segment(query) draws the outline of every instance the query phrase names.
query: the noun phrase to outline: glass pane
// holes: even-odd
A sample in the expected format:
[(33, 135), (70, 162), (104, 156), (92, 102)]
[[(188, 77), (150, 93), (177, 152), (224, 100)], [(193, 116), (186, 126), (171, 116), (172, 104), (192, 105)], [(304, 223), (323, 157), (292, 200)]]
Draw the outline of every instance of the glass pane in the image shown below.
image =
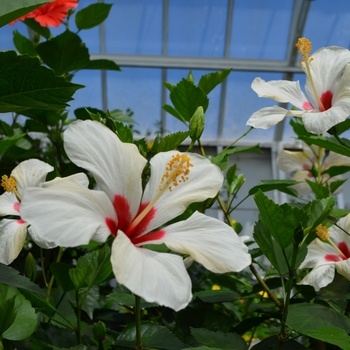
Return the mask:
[(123, 72), (107, 72), (107, 83), (108, 107), (110, 110), (117, 109), (125, 110), (130, 108), (134, 113), (133, 118), (137, 123), (134, 128), (136, 131), (140, 132), (140, 137), (144, 137), (148, 132), (153, 133), (159, 131), (159, 124), (161, 113), (161, 69), (139, 68), (132, 68), (122, 67)]
[[(202, 140), (211, 140), (216, 139), (218, 134), (219, 112), (220, 105), (221, 87), (219, 86), (212, 90), (209, 94), (209, 106), (205, 114), (205, 129), (202, 135)], [(167, 132), (185, 131), (189, 129), (183, 123), (173, 116), (167, 113), (166, 114), (166, 123), (165, 128)], [(167, 82), (174, 84), (177, 84), (182, 78), (186, 78), (190, 70), (178, 69), (169, 69), (167, 72)], [(193, 70), (192, 73), (194, 77), (196, 86), (197, 85), (202, 75), (207, 74), (213, 71), (197, 70)], [(172, 106), (168, 93), (167, 99), (166, 103)]]
[(232, 33), (230, 51), (230, 57), (239, 58), (264, 59), (285, 59), (286, 57), (288, 38), (290, 26), (293, 4), (293, 0), (278, 1), (280, 0), (267, 0), (263, 1), (259, 0), (235, 0), (234, 3)]
[(324, 46), (336, 45), (349, 48), (350, 40), (350, 8), (348, 0), (339, 0), (335, 1), (321, 0), (311, 2), (310, 8), (304, 32), (304, 36), (308, 38), (313, 44), (313, 52)]
[(157, 55), (161, 54), (162, 46), (162, 0), (149, 0), (145, 1), (141, 0), (115, 0), (109, 2), (113, 4), (110, 14), (105, 23), (106, 33), (106, 49), (108, 53), (135, 54), (140, 54)]
[[(249, 128), (246, 125), (248, 119), (254, 112), (264, 107), (272, 106), (278, 103), (268, 98), (259, 98), (255, 92), (251, 88), (251, 83), (256, 77), (260, 77), (266, 81), (282, 79), (282, 74), (278, 73), (254, 72), (232, 72), (228, 78), (227, 90), (225, 108), (225, 114), (223, 136), (223, 140), (233, 141), (244, 133)], [(253, 129), (243, 140), (244, 141), (261, 142), (259, 141), (272, 142), (274, 138), (274, 126), (266, 130), (260, 129)]]
[(224, 53), (225, 33), (227, 14), (227, 10), (228, 2), (223, 0), (219, 1), (215, 0), (169, 0), (169, 17), (168, 40), (168, 54), (172, 56), (195, 56), (218, 57), (223, 57)]

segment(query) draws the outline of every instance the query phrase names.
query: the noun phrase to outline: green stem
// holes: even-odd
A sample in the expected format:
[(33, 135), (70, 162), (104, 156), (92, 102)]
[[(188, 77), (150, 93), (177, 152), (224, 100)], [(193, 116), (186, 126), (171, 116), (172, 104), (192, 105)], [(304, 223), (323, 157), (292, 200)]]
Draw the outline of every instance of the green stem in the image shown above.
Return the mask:
[(267, 293), (269, 297), (275, 304), (280, 310), (283, 310), (283, 306), (280, 302), (275, 296), (265, 282), (261, 277), (255, 268), (253, 264), (252, 263), (249, 267), (252, 272), (257, 279), (260, 284), (261, 284), (263, 288)]
[[(49, 295), (50, 296), (54, 281), (55, 278), (53, 274), (50, 279), (50, 281), (47, 288), (47, 300), (49, 299)], [(61, 246), (59, 249), (58, 255), (56, 261), (56, 262), (60, 262), (61, 259), (63, 254), (64, 249)]]
[(76, 330), (75, 330), (77, 338), (78, 344), (78, 345), (82, 344), (81, 329), (81, 308), (82, 306), (79, 301), (79, 290), (75, 292), (76, 300), (76, 307), (77, 325)]
[(238, 138), (226, 147), (225, 148), (224, 150), (226, 150), (233, 146), (235, 144), (244, 137), (248, 134), (249, 134), (250, 131), (253, 130), (253, 127), (250, 127), (249, 129)]
[(142, 345), (141, 326), (141, 299), (139, 296), (135, 295), (135, 313), (136, 333), (136, 350), (141, 350), (143, 349)]

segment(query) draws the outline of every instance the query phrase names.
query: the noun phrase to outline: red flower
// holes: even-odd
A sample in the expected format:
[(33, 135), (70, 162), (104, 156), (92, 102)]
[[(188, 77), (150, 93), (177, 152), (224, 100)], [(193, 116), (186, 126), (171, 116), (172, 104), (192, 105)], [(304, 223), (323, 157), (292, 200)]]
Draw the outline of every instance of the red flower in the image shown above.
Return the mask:
[(43, 27), (51, 26), (54, 27), (58, 27), (62, 23), (64, 19), (68, 14), (68, 10), (75, 8), (78, 4), (78, 0), (54, 0), (54, 1), (43, 5), (31, 12), (11, 22), (10, 25), (12, 25), (16, 22), (20, 20), (22, 21), (28, 18), (33, 18)]

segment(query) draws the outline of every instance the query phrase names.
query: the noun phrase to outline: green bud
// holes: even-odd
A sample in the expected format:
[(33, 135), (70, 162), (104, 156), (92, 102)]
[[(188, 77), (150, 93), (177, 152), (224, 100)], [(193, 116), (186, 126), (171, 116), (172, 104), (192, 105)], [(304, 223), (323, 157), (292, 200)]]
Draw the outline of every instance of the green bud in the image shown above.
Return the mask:
[(106, 326), (104, 322), (100, 321), (98, 321), (98, 322), (94, 324), (93, 329), (93, 334), (95, 339), (99, 342), (103, 341), (105, 339), (106, 331)]
[(189, 130), (191, 139), (194, 141), (200, 138), (202, 134), (204, 129), (205, 123), (204, 111), (202, 106), (199, 106), (191, 118), (189, 126)]
[(25, 260), (24, 271), (25, 276), (31, 280), (33, 283), (36, 279), (37, 275), (36, 263), (34, 258), (32, 254), (29, 252)]

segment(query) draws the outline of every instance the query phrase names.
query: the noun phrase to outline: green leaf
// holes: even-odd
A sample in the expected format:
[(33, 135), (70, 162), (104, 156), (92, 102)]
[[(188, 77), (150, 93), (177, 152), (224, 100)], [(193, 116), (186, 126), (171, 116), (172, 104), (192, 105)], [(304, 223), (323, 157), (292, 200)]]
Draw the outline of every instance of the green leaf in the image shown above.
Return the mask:
[(15, 304), (14, 309), (16, 316), (14, 320), (8, 328), (3, 332), (2, 337), (9, 340), (22, 340), (28, 337), (33, 333), (36, 328), (38, 321), (37, 316), (34, 309), (31, 305), (29, 301), (25, 299), (23, 295), (17, 290), (13, 288), (4, 285), (0, 285), (0, 304), (3, 304), (7, 299), (15, 298)]
[(56, 279), (58, 283), (63, 289), (66, 293), (67, 292), (74, 289), (74, 285), (70, 277), (69, 270), (74, 267), (73, 266), (73, 265), (65, 263), (59, 262), (52, 262), (50, 266), (50, 270), (53, 275)]
[(63, 75), (69, 72), (85, 68), (84, 67), (90, 63), (90, 58), (88, 50), (78, 35), (68, 30), (48, 41), (38, 44), (37, 47), (37, 51), (39, 55), (44, 62), (46, 64), (55, 71), (57, 75)]
[(227, 290), (215, 290), (217, 291), (211, 290), (205, 290), (207, 291), (203, 291), (195, 292), (193, 295), (194, 298), (198, 298), (204, 302), (210, 303), (225, 302), (236, 300), (240, 298), (239, 294), (233, 291)]
[(76, 13), (75, 21), (76, 25), (79, 30), (92, 28), (102, 23), (108, 17), (112, 4), (98, 3), (94, 3), (96, 4), (92, 4)]
[(83, 268), (71, 268), (69, 271), (70, 278), (72, 281), (76, 290), (78, 290), (81, 288), (86, 286), (88, 277), (93, 273), (93, 267), (92, 265), (88, 265)]
[(39, 287), (39, 286), (33, 283), (27, 278), (23, 276), (19, 275), (18, 271), (6, 265), (0, 263), (0, 284), (2, 284), (15, 288), (25, 289), (26, 290), (44, 295), (46, 295)]
[(152, 146), (152, 151), (157, 152), (155, 153), (170, 151), (175, 149), (188, 137), (189, 133), (187, 131), (185, 132), (178, 132), (171, 134), (168, 135), (162, 138), (159, 143), (156, 147), (156, 151)]
[(189, 122), (191, 118), (199, 106), (202, 106), (204, 111), (208, 108), (209, 101), (207, 97), (202, 90), (186, 79), (182, 79), (170, 93), (170, 98), (175, 108), (178, 112), (185, 120), (185, 121)]
[(115, 121), (117, 121), (125, 123), (130, 123), (132, 124), (137, 122), (128, 114), (121, 110), (117, 109), (114, 110), (110, 111), (109, 112), (109, 116)]
[[(131, 292), (124, 292), (124, 293), (116, 291), (114, 291), (107, 296), (107, 300), (122, 305), (135, 307), (135, 296), (131, 294), (129, 293)], [(148, 308), (152, 307), (159, 306), (159, 304), (146, 302), (142, 297), (141, 299), (141, 308)]]
[(50, 39), (51, 37), (51, 33), (49, 28), (47, 27), (42, 27), (38, 22), (33, 19), (35, 18), (28, 18), (24, 20), (24, 23), (31, 29), (35, 32), (42, 36), (46, 39)]
[(1, 303), (0, 304), (0, 315), (7, 316), (5, 317), (0, 317), (0, 338), (1, 340), (2, 336), (7, 329), (13, 324), (16, 318), (17, 314), (15, 308), (15, 303), (16, 295), (6, 300)]
[(334, 196), (310, 202), (305, 206), (304, 205), (304, 209), (308, 211), (309, 217), (309, 219), (307, 225), (309, 227), (311, 227), (311, 230), (314, 229), (320, 224), (328, 217), (332, 210), (335, 204)]
[(330, 182), (329, 186), (330, 188), (331, 193), (335, 193), (348, 179), (343, 179), (339, 180)]
[(168, 105), (163, 105), (162, 107), (165, 111), (174, 116), (182, 122), (186, 124), (186, 121), (184, 117), (175, 109), (172, 106)]
[(23, 138), (26, 134), (21, 134), (19, 135), (11, 136), (0, 140), (0, 155), (4, 154), (10, 147), (16, 144), (19, 140)]
[(131, 143), (133, 142), (133, 133), (131, 128), (130, 127), (130, 126), (124, 124), (124, 123), (115, 121), (117, 122), (114, 123), (116, 129), (116, 133), (119, 138), (122, 142)]
[(263, 180), (258, 184), (253, 187), (249, 190), (249, 195), (253, 195), (259, 191), (266, 192), (274, 190), (278, 190), (282, 192), (286, 193), (295, 197), (298, 197), (298, 192), (292, 188), (289, 187), (296, 184), (299, 182), (292, 180)]
[(284, 342), (281, 347), (280, 341), (278, 335), (274, 335), (264, 339), (260, 342), (252, 347), (251, 349), (254, 350), (273, 350), (277, 349), (284, 350), (304, 350), (308, 349), (295, 340), (289, 340), (285, 342)]
[[(177, 337), (166, 328), (157, 324), (147, 321), (141, 322), (141, 333), (142, 343), (144, 347), (155, 348), (169, 350), (180, 350), (186, 348), (185, 344), (180, 341)], [(116, 341), (116, 345), (121, 347), (122, 346), (135, 349), (136, 343), (136, 327), (134, 323), (128, 325), (120, 334)]]
[(26, 37), (22, 35), (16, 30), (14, 33), (13, 41), (19, 53), (23, 55), (24, 54), (28, 55), (30, 57), (36, 57), (37, 55), (36, 49), (34, 43)]
[(255, 194), (254, 198), (260, 212), (261, 218), (267, 229), (281, 247), (285, 248), (293, 242), (295, 230), (299, 225), (301, 223), (305, 223), (308, 218), (307, 213), (302, 209), (295, 207), (293, 207), (286, 203), (279, 205), (275, 203), (266, 196), (260, 191)]
[[(339, 154), (344, 155), (349, 157), (350, 155), (350, 151), (349, 147), (342, 145), (336, 140), (332, 138), (329, 138), (321, 136), (299, 136), (298, 140), (299, 139), (305, 142), (310, 145), (313, 144), (324, 148), (328, 150)], [(345, 138), (340, 140), (346, 142)]]
[(291, 328), (297, 332), (302, 334), (306, 334), (307, 332), (316, 330), (320, 328), (329, 327), (336, 327), (343, 330), (347, 333), (350, 333), (350, 321), (347, 317), (335, 310), (318, 304), (313, 304), (299, 303), (301, 304), (296, 304), (290, 307), (286, 323)]
[(90, 60), (82, 69), (89, 69), (104, 70), (108, 70), (121, 71), (120, 67), (113, 61), (106, 59), (98, 59), (94, 60)]
[(235, 164), (229, 168), (226, 173), (226, 187), (228, 194), (232, 194), (236, 192), (241, 188), (245, 181), (245, 178), (243, 174), (240, 174), (236, 175), (236, 164)]
[(22, 16), (34, 10), (38, 7), (48, 2), (52, 2), (49, 0), (17, 0), (15, 1), (2, 1), (0, 8), (0, 27), (1, 27)]
[(322, 172), (322, 174), (327, 174), (331, 176), (329, 177), (332, 177), (343, 174), (350, 171), (350, 166), (332, 166)]
[(222, 170), (226, 169), (229, 163), (229, 156), (234, 154), (246, 152), (262, 152), (258, 144), (253, 146), (239, 146), (234, 148), (226, 149), (225, 149), (216, 156), (211, 158), (211, 162), (216, 165)]
[(350, 336), (342, 329), (332, 326), (327, 326), (329, 327), (324, 327), (304, 332), (304, 335), (306, 335), (312, 338), (320, 340), (337, 346), (344, 350), (350, 350)]
[(326, 186), (316, 183), (316, 182), (305, 179), (305, 180), (311, 188), (311, 189), (314, 193), (316, 197), (316, 198), (320, 199), (328, 197), (330, 194), (328, 189)]
[(88, 270), (92, 269), (88, 276), (85, 277), (85, 282), (88, 287), (99, 284), (105, 281), (110, 277), (112, 273), (112, 269), (110, 261), (110, 249), (107, 245), (102, 248), (88, 253), (79, 258), (77, 262), (76, 269), (79, 270)]
[(37, 58), (31, 58), (27, 56), (17, 56), (14, 51), (8, 51), (6, 52), (0, 52), (0, 113), (14, 112), (19, 113), (27, 110), (34, 109), (61, 110), (66, 107), (68, 101), (72, 100), (72, 96), (76, 90), (84, 86), (71, 83), (66, 81), (61, 77), (55, 76), (53, 71), (41, 65)]
[(209, 92), (213, 90), (216, 86), (224, 81), (230, 73), (231, 73), (232, 69), (226, 69), (228, 70), (224, 70), (217, 72), (210, 73), (202, 76), (198, 84), (198, 88), (199, 87), (203, 90), (205, 94), (209, 94)]
[(191, 334), (195, 337), (197, 341), (209, 347), (215, 347), (221, 349), (233, 350), (231, 349), (240, 350), (244, 350), (248, 349), (247, 343), (243, 338), (238, 335), (234, 333), (224, 333), (219, 331), (217, 332), (208, 331), (207, 329), (199, 329), (191, 328)]

